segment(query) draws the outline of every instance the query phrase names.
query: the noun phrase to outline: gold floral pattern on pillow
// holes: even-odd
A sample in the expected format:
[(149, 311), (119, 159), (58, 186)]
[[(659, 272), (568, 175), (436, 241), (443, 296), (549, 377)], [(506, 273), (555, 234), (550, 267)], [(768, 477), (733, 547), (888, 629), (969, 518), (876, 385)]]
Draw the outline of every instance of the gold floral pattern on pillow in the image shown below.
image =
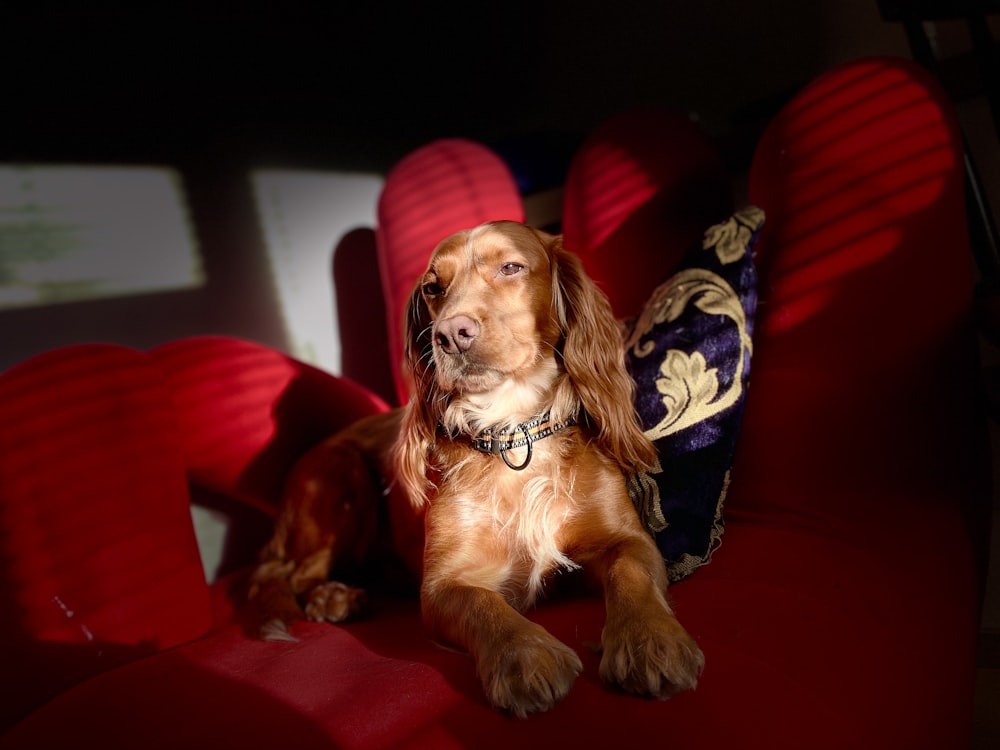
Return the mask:
[(756, 307), (756, 273), (751, 252), (764, 220), (764, 211), (750, 206), (705, 231), (701, 245), (695, 245), (685, 257), (680, 269), (653, 292), (639, 316), (624, 328), (625, 358), (636, 384), (635, 404), (645, 432), (657, 448), (659, 463), (650, 472), (627, 478), (632, 500), (666, 560), (671, 579), (680, 580), (708, 561), (722, 539), (724, 524), (723, 510), (746, 394), (752, 351), (753, 319)]

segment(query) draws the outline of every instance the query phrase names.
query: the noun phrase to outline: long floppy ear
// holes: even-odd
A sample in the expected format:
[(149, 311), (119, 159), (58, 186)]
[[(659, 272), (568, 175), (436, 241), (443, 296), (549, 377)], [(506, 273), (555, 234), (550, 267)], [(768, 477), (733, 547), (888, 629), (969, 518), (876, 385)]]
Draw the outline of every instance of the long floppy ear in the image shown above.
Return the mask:
[(435, 436), (439, 416), (436, 410), (441, 396), (438, 390), (432, 353), (431, 318), (418, 283), (412, 292), (406, 306), (404, 320), (404, 377), (410, 385), (410, 398), (405, 406), (400, 436), (395, 447), (394, 459), (397, 477), (415, 507), (426, 505), (429, 491), (434, 487), (428, 479), (428, 465), (430, 448)]
[(596, 429), (599, 445), (627, 471), (639, 472), (651, 469), (657, 462), (655, 448), (642, 432), (633, 401), (634, 381), (626, 370), (621, 330), (606, 296), (586, 274), (578, 258), (563, 248), (561, 236), (553, 239), (552, 252), (556, 309), (563, 333), (562, 355), (566, 371), (591, 422)]

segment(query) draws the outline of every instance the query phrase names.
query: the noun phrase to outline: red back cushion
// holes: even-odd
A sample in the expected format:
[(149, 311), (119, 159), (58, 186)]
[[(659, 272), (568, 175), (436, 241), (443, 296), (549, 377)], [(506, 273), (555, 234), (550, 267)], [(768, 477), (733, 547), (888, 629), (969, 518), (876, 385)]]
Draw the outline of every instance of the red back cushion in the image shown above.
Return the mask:
[[(905, 487), (919, 495), (965, 482), (956, 468), (974, 459), (970, 444), (980, 433), (961, 424), (970, 413), (975, 371), (968, 323), (972, 294), (971, 259), (963, 200), (961, 139), (949, 104), (939, 85), (917, 65), (898, 60), (867, 59), (840, 67), (816, 80), (791, 101), (771, 123), (758, 145), (750, 176), (750, 197), (768, 216), (757, 248), (761, 282), (753, 392), (748, 401), (747, 424), (753, 425), (750, 436), (745, 435), (741, 469), (753, 474), (761, 508), (788, 503), (815, 516), (829, 499), (831, 513), (849, 512), (844, 503), (858, 497), (855, 487), (879, 492), (886, 477), (894, 477), (885, 492)], [(780, 455), (780, 472), (771, 463)]]
[(396, 385), (391, 373), (388, 348), (383, 344), (386, 333), (386, 311), (379, 269), (375, 230), (369, 227), (358, 227), (345, 234), (339, 241), (334, 252), (332, 267), (341, 355), (341, 374), (359, 383), (390, 403), (396, 401)]
[(403, 347), (402, 334), (403, 316), (407, 300), (416, 280), (423, 272), (432, 251), (441, 240), (452, 233), (489, 221), (505, 219), (524, 222), (524, 210), (513, 175), (500, 157), (485, 145), (462, 139), (442, 139), (417, 149), (399, 162), (388, 174), (378, 206), (378, 256), (385, 300), (389, 358), (400, 404), (408, 400), (408, 391), (400, 369)]
[(729, 181), (722, 162), (710, 139), (693, 123), (681, 114), (660, 110), (635, 110), (613, 117), (592, 131), (574, 156), (566, 179), (562, 223), (566, 247), (580, 256), (588, 273), (608, 295), (617, 317), (624, 318), (638, 314), (651, 292), (671, 274), (680, 260), (701, 237), (706, 228), (727, 218), (733, 209)]

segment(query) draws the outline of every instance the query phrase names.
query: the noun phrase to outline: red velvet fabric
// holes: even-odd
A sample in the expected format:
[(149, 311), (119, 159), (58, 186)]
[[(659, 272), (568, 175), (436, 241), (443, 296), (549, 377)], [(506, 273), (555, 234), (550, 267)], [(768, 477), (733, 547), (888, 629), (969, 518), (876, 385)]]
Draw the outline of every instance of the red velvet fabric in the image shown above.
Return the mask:
[(732, 643), (730, 637), (715, 638), (705, 635), (707, 615), (699, 615), (682, 590), (676, 597), (689, 625), (702, 634), (702, 644), (715, 652), (714, 679), (705, 679), (697, 691), (664, 702), (648, 701), (610, 692), (599, 682), (595, 650), (603, 623), (603, 607), (591, 599), (540, 608), (534, 619), (580, 652), (585, 670), (564, 702), (552, 712), (516, 721), (491, 710), (483, 701), (469, 658), (437, 648), (425, 638), (415, 603), (389, 602), (369, 620), (342, 627), (308, 624), (296, 627), (297, 644), (250, 642), (235, 626), (208, 638), (85, 683), (48, 706), (45, 711), (0, 740), (0, 747), (49, 747), (66, 741), (98, 738), (106, 748), (248, 747), (347, 748), (398, 747), (425, 748), (593, 747), (651, 743), (696, 749), (733, 744), (749, 748), (856, 747), (853, 721), (847, 722), (788, 677)]
[[(961, 190), (961, 162), (954, 122), (940, 89), (914, 65), (900, 60), (863, 60), (837, 68), (801, 92), (776, 118), (760, 143), (751, 174), (751, 198), (768, 216), (760, 244), (761, 290), (751, 385), (726, 509), (727, 531), (711, 563), (671, 590), (677, 612), (706, 653), (706, 668), (698, 689), (662, 703), (618, 695), (601, 685), (596, 672), (604, 606), (594, 598), (550, 602), (530, 615), (580, 653), (585, 670), (564, 702), (547, 714), (514, 721), (487, 708), (467, 657), (440, 649), (426, 640), (415, 601), (378, 599), (372, 618), (340, 627), (302, 623), (293, 628), (297, 643), (259, 643), (225, 622), (209, 635), (86, 680), (46, 704), (0, 739), (0, 748), (55, 747), (71, 743), (109, 747), (510, 747), (631, 745), (712, 748), (968, 747), (981, 576), (979, 510), (988, 507), (985, 420), (974, 397), (977, 373), (970, 321), (972, 290)], [(275, 435), (274, 414), (284, 384), (297, 382), (285, 362), (271, 375), (274, 355), (250, 344), (213, 340), (175, 346), (200, 350), (193, 367), (154, 352), (164, 371), (110, 370), (109, 381), (124, 389), (170, 386), (191, 477), (237, 496), (259, 494), (243, 482), (246, 468)], [(316, 391), (343, 387), (332, 376), (316, 376)], [(223, 616), (227, 581), (214, 587)], [(142, 423), (154, 404), (138, 404)], [(314, 400), (294, 402), (308, 415)], [(151, 444), (171, 452), (170, 438)], [(175, 486), (167, 505), (185, 492)]]
[(71, 684), (115, 666), (206, 634), (210, 624), (209, 598), (190, 517), (184, 461), (180, 451), (168, 391), (149, 356), (116, 346), (87, 345), (57, 350), (30, 360), (0, 375), (0, 588), (0, 651), (6, 688), (0, 706), (0, 730)]
[(947, 101), (937, 84), (919, 67), (898, 60), (872, 59), (845, 66), (821, 77), (786, 106), (761, 139), (751, 170), (750, 201), (764, 207), (768, 216), (758, 248), (762, 286), (752, 382), (727, 514), (730, 524), (727, 546), (757, 542), (734, 577), (748, 598), (769, 603), (767, 622), (758, 613), (746, 619), (746, 634), (766, 645), (769, 662), (813, 691), (816, 698), (851, 720), (865, 745), (887, 747), (965, 747), (972, 688), (987, 487), (988, 441), (979, 405), (971, 314), (971, 263), (963, 205), (961, 141)]
[(397, 402), (396, 383), (392, 376), (393, 369), (385, 339), (387, 329), (385, 301), (379, 269), (376, 235), (374, 228), (358, 227), (345, 234), (338, 243), (333, 256), (333, 273), (341, 357), (341, 374), (364, 386), (389, 403)]
[(380, 397), (345, 378), (331, 379), (327, 373), (270, 349), (246, 341), (222, 337), (200, 337), (172, 342), (156, 348), (150, 353), (162, 371), (171, 393), (190, 480), (205, 488), (237, 498), (272, 513), (279, 501), (283, 479), (297, 458), (340, 426), (388, 407)]
[(581, 257), (589, 274), (607, 295), (619, 319), (637, 315), (653, 290), (666, 279), (694, 243), (700, 242), (704, 229), (728, 217), (732, 210), (732, 197), (722, 160), (708, 137), (694, 123), (680, 113), (651, 109), (624, 112), (597, 127), (583, 142), (571, 161), (565, 187), (562, 224), (565, 246)]

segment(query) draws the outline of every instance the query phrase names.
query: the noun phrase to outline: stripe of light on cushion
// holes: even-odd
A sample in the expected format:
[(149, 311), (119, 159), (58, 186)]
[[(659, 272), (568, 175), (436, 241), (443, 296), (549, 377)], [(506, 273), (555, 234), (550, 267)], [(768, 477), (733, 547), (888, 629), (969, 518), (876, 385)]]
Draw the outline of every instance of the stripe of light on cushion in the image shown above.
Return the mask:
[(408, 297), (417, 279), (423, 272), (433, 249), (442, 239), (456, 232), (488, 221), (503, 220), (524, 221), (524, 209), (513, 175), (499, 156), (485, 145), (458, 138), (437, 140), (414, 151), (397, 163), (388, 174), (378, 205), (378, 256), (385, 299), (389, 356), (400, 404), (409, 399), (400, 368), (403, 348), (402, 333), (403, 315)]
[(617, 317), (623, 318), (638, 314), (650, 293), (674, 271), (677, 264), (707, 228), (727, 218), (732, 211), (731, 187), (721, 158), (707, 135), (685, 115), (665, 110), (644, 109), (625, 112), (602, 123), (588, 136), (572, 159), (565, 183), (562, 227), (567, 248), (580, 256), (588, 273), (608, 296)]
[(317, 443), (353, 421), (388, 408), (378, 396), (350, 380), (332, 375), (263, 345), (241, 339), (217, 336), (180, 339), (157, 347), (149, 352), (161, 368), (171, 392), (190, 480), (216, 492), (241, 500), (273, 514), (286, 475), (297, 458)]

